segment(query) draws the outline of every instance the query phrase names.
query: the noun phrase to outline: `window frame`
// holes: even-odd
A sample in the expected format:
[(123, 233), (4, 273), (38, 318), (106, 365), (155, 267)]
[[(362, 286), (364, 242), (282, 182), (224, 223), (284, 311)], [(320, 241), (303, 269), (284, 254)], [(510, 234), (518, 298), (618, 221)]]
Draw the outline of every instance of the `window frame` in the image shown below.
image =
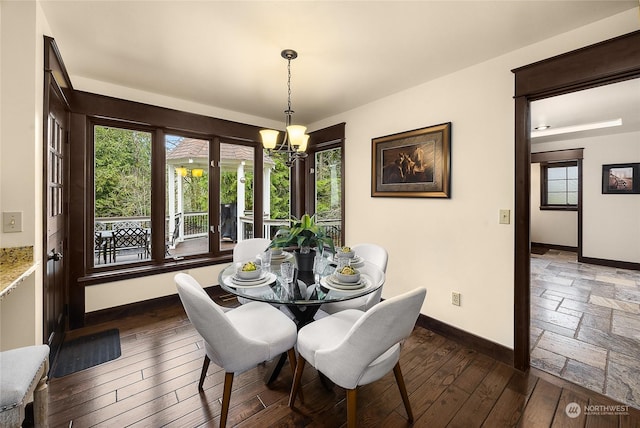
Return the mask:
[[(548, 170), (554, 168), (560, 168), (577, 167), (577, 175), (576, 180), (579, 181), (581, 172), (581, 163), (577, 160), (571, 160), (573, 161), (550, 162), (540, 162), (540, 210), (572, 211), (578, 211), (579, 196), (576, 204), (550, 204), (548, 201)], [(576, 191), (579, 195), (579, 185)], [(564, 180), (567, 182), (568, 178)]]
[[(164, 257), (166, 228), (163, 220), (165, 215), (166, 185), (166, 152), (164, 141), (166, 135), (175, 135), (210, 140), (210, 159), (218, 159), (220, 155), (219, 143), (230, 143), (250, 146), (254, 148), (254, 228), (257, 236), (262, 236), (263, 217), (255, 213), (263, 213), (263, 166), (264, 154), (259, 133), (261, 127), (157, 106), (80, 91), (72, 90), (67, 93), (71, 109), (70, 142), (71, 146), (70, 165), (70, 188), (80, 190), (71, 194), (69, 208), (69, 240), (70, 282), (85, 286), (129, 279), (231, 262), (233, 250), (221, 250), (219, 244), (219, 185), (219, 166), (216, 160), (209, 170), (210, 182), (210, 227), (210, 253), (186, 256), (180, 260)], [(151, 241), (152, 251), (150, 260), (120, 265), (94, 266), (93, 258), (94, 250), (94, 190), (93, 173), (94, 157), (92, 123), (108, 126), (138, 129), (152, 132), (152, 201), (151, 214), (153, 225)], [(307, 187), (313, 185), (306, 173), (308, 158), (291, 169), (291, 214), (298, 216), (305, 212), (314, 212), (307, 202)], [(342, 146), (342, 165), (344, 178), (344, 123), (311, 133), (309, 152), (313, 151), (313, 140), (319, 149), (326, 149), (328, 143)], [(72, 297), (80, 303), (84, 292)], [(344, 202), (341, 215), (344, 226)]]

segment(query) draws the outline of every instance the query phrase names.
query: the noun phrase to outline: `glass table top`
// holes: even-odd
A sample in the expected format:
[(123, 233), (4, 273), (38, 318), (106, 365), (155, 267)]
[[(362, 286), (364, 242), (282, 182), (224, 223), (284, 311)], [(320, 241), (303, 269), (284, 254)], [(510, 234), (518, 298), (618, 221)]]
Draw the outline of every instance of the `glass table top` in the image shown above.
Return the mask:
[(263, 272), (259, 279), (252, 281), (239, 279), (236, 275), (237, 270), (244, 263), (234, 263), (226, 267), (219, 275), (219, 283), (222, 289), (239, 297), (246, 299), (290, 306), (318, 306), (326, 303), (343, 301), (358, 298), (374, 292), (384, 284), (385, 276), (381, 269), (369, 262), (360, 259), (354, 266), (360, 273), (360, 281), (355, 285), (351, 285), (340, 282), (333, 274), (337, 266), (327, 259), (321, 273), (303, 272), (296, 271), (296, 279), (288, 285), (281, 277), (279, 264), (272, 264), (268, 272)]

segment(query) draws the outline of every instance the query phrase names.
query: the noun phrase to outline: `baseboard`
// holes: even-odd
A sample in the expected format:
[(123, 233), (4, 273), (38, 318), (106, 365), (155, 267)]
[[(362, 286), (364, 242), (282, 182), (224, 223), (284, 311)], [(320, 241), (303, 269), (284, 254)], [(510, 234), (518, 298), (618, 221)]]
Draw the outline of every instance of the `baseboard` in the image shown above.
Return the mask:
[(577, 252), (577, 247), (560, 245), (554, 244), (550, 244), (534, 242), (531, 242), (531, 246), (535, 246), (543, 248), (552, 249), (571, 252)]
[[(174, 294), (151, 299), (91, 312), (85, 314), (85, 321), (84, 326), (99, 324), (104, 322), (137, 314), (146, 311), (160, 309), (177, 305), (182, 305), (178, 294)], [(219, 304), (223, 306), (227, 306), (225, 297), (227, 293), (218, 286), (210, 286), (203, 289)]]
[(420, 314), (416, 324), (421, 327), (425, 328), (463, 345), (476, 351), (487, 355), (510, 366), (513, 366), (514, 360), (514, 351), (504, 346), (464, 331), (423, 314)]
[(587, 257), (581, 257), (577, 260), (582, 263), (598, 265), (617, 268), (631, 270), (640, 270), (640, 263), (620, 261), (604, 259), (595, 258)]
[[(474, 350), (485, 354), (508, 365), (513, 366), (514, 355), (513, 350), (480, 337), (474, 335), (420, 313), (416, 325), (425, 328)], [(115, 319), (137, 314), (141, 312), (168, 307), (181, 303), (178, 294), (151, 299), (96, 311), (85, 314), (85, 326), (94, 325)], [(237, 304), (235, 297), (228, 302), (227, 293), (218, 286), (205, 287), (208, 294), (219, 304), (225, 306)]]

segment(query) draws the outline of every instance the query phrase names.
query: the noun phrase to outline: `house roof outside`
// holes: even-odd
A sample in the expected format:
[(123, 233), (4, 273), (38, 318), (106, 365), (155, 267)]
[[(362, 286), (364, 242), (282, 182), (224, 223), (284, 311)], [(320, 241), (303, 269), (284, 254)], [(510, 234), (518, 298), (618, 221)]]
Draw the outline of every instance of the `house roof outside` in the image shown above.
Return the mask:
[[(195, 166), (207, 166), (209, 162), (209, 140), (189, 138), (183, 138), (177, 142), (174, 148), (167, 153), (167, 164), (178, 166), (192, 165)], [(249, 166), (253, 165), (254, 159), (254, 149), (251, 147), (237, 144), (221, 143), (220, 150), (221, 164), (226, 169), (235, 169), (242, 162)], [(265, 154), (264, 159), (265, 166), (271, 167), (275, 165), (274, 160), (269, 156)]]

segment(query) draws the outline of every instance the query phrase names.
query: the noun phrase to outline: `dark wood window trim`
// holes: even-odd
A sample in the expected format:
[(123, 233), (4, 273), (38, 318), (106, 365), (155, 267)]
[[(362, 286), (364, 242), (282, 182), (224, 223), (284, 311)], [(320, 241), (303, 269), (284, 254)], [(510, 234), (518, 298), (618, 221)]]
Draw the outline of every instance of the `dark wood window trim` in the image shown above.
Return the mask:
[(530, 321), (530, 170), (531, 159), (530, 120), (530, 102), (534, 100), (630, 79), (640, 76), (640, 30), (625, 35), (542, 61), (512, 70), (515, 75), (515, 163), (514, 266), (514, 367), (525, 372), (530, 366), (530, 339), (529, 335)]
[[(151, 130), (154, 134), (152, 180), (153, 193), (151, 212), (152, 217), (164, 218), (165, 212), (165, 161), (164, 134), (175, 133), (214, 141), (214, 148), (222, 141), (259, 147), (259, 127), (105, 96), (79, 91), (68, 88), (64, 91), (72, 112), (70, 130), (71, 153), (70, 158), (70, 199), (69, 256), (67, 260), (71, 265), (69, 280), (73, 305), (70, 309), (70, 326), (74, 329), (84, 324), (84, 286), (116, 281), (229, 262), (231, 258), (231, 252), (211, 252), (178, 260), (164, 259), (164, 222), (154, 222), (152, 261), (101, 269), (94, 269), (92, 260), (87, 256), (93, 236), (92, 228), (93, 196), (93, 147), (92, 122), (108, 123), (113, 126)], [(256, 176), (261, 178), (262, 150), (255, 150)], [(209, 208), (213, 218), (218, 218), (218, 210), (215, 206)], [(218, 196), (213, 191), (211, 203), (216, 203)], [(256, 202), (262, 200), (261, 194), (255, 198)], [(257, 202), (253, 209), (262, 209)], [(163, 168), (154, 167), (161, 163)], [(91, 246), (90, 254), (94, 254)]]
[(563, 162), (546, 162), (540, 163), (540, 202), (541, 200), (540, 210), (567, 211), (577, 211), (578, 207), (577, 203), (575, 204), (566, 204), (562, 205), (556, 204), (548, 204), (548, 171), (550, 168), (569, 167), (574, 167), (580, 168), (577, 161), (565, 161)]

